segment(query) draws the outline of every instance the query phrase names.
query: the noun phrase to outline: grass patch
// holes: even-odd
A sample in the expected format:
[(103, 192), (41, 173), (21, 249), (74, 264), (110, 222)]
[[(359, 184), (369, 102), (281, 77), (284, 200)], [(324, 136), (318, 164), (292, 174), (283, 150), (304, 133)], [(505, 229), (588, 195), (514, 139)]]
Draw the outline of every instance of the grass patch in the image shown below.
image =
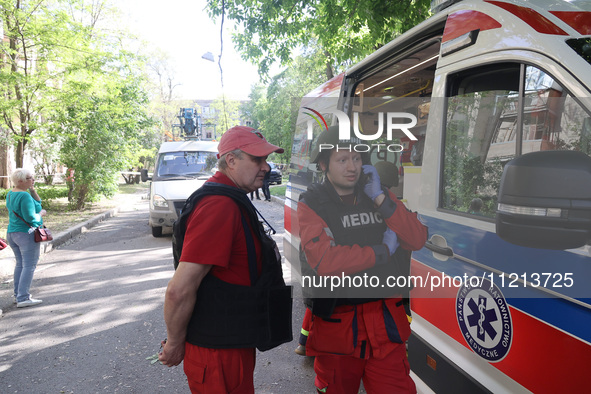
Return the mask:
[(286, 185), (276, 185), (274, 186), (270, 186), (270, 191), (271, 195), (277, 196), (280, 197), (285, 197), (286, 187)]

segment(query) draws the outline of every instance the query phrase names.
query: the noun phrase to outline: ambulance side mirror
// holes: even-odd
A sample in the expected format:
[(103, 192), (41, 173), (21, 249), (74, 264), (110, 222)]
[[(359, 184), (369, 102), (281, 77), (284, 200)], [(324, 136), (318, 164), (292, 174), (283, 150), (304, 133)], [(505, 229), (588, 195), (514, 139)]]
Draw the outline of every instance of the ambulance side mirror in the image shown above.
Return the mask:
[(496, 231), (499, 237), (511, 243), (528, 247), (559, 250), (575, 248), (586, 245), (591, 239), (591, 157), (581, 152), (569, 151), (541, 151), (522, 155), (506, 164), (500, 183), (496, 221)]

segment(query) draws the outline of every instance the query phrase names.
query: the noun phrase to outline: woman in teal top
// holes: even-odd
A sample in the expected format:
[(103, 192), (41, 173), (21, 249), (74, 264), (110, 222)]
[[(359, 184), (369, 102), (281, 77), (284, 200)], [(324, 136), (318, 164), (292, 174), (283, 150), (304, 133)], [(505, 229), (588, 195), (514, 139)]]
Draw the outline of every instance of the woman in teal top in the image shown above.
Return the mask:
[(15, 255), (16, 263), (14, 273), (14, 295), (18, 308), (41, 304), (42, 300), (34, 299), (29, 292), (34, 273), (40, 256), (40, 244), (35, 242), (32, 227), (42, 226), (42, 218), (47, 212), (41, 207), (41, 201), (34, 187), (34, 175), (30, 170), (18, 168), (11, 175), (11, 179), (14, 186), (12, 190), (7, 193), (6, 204), (9, 215), (9, 222), (7, 232), (7, 241)]

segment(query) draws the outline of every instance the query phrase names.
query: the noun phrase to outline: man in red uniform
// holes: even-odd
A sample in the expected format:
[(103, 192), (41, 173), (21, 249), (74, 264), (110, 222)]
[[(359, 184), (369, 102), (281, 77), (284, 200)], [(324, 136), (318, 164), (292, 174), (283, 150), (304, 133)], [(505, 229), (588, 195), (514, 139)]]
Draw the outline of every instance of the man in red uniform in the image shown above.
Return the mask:
[[(320, 278), (347, 276), (354, 279), (350, 283), (360, 283), (364, 276), (378, 278), (383, 286), (388, 276), (409, 275), (410, 251), (422, 248), (427, 238), (427, 228), (390, 191), (382, 187), (375, 167), (363, 164), (364, 156), (354, 151), (352, 143), (343, 144), (338, 142), (338, 128), (331, 128), (319, 137), (312, 159), (325, 174), (324, 183), (310, 186), (299, 202), (297, 212), (300, 229), (301, 246), (305, 254), (308, 272)], [(408, 393), (417, 392), (414, 383), (410, 377), (405, 345), (410, 333), (410, 327), (401, 296), (409, 289), (384, 288), (378, 284), (378, 289), (356, 288), (323, 289), (321, 293), (307, 288), (307, 303), (313, 314), (306, 346), (306, 355), (316, 356), (314, 366), (317, 376), (315, 382), (318, 392), (340, 394), (357, 393), (362, 379), (367, 393)], [(334, 148), (319, 150), (319, 146)]]
[[(256, 270), (260, 275), (264, 248), (260, 233), (254, 230), (252, 223), (246, 225), (244, 209), (230, 197), (223, 195), (206, 195), (198, 201), (187, 221), (180, 262), (166, 290), (164, 313), (168, 336), (159, 358), (164, 365), (175, 366), (184, 360), (184, 370), (188, 378), (190, 388), (193, 393), (254, 393), (253, 375), (255, 364), (255, 346), (239, 342), (216, 343), (214, 347), (196, 345), (189, 342), (203, 343), (208, 341), (191, 332), (195, 319), (199, 302), (206, 304), (217, 302), (211, 294), (204, 292), (205, 283), (223, 283), (242, 286), (252, 286), (252, 265), (249, 260), (253, 242), (256, 253)], [(248, 127), (236, 126), (224, 133), (218, 147), (218, 172), (205, 183), (204, 187), (209, 186), (238, 189), (244, 193), (244, 199), (250, 203), (245, 194), (262, 187), (264, 175), (271, 170), (265, 159), (272, 152), (283, 153), (283, 149), (267, 142), (260, 132)], [(207, 294), (212, 300), (197, 300)], [(221, 326), (229, 326), (225, 320)], [(237, 348), (228, 348), (235, 343)], [(235, 325), (242, 324), (238, 320)]]

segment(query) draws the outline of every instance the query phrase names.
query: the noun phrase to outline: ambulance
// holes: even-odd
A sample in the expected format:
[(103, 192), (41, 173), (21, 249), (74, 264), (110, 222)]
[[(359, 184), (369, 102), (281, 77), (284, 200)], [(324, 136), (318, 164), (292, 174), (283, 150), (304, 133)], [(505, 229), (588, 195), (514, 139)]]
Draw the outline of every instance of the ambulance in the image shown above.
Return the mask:
[(286, 194), (284, 252), (296, 277), (301, 274), (299, 232), (297, 213), (298, 198), (312, 182), (322, 181), (322, 174), (309, 159), (317, 135), (331, 125), (339, 125), (339, 132), (357, 138), (359, 151), (368, 152), (374, 165), (381, 160), (391, 163), (392, 190), (429, 227), (429, 240), (423, 249), (412, 253), (411, 276), (412, 335), (407, 344), (410, 364), (416, 379), (438, 393), (553, 393), (590, 392), (591, 344), (591, 57), (591, 1), (529, 0), (469, 0), (432, 3), (434, 15), (303, 98), (296, 125)]

